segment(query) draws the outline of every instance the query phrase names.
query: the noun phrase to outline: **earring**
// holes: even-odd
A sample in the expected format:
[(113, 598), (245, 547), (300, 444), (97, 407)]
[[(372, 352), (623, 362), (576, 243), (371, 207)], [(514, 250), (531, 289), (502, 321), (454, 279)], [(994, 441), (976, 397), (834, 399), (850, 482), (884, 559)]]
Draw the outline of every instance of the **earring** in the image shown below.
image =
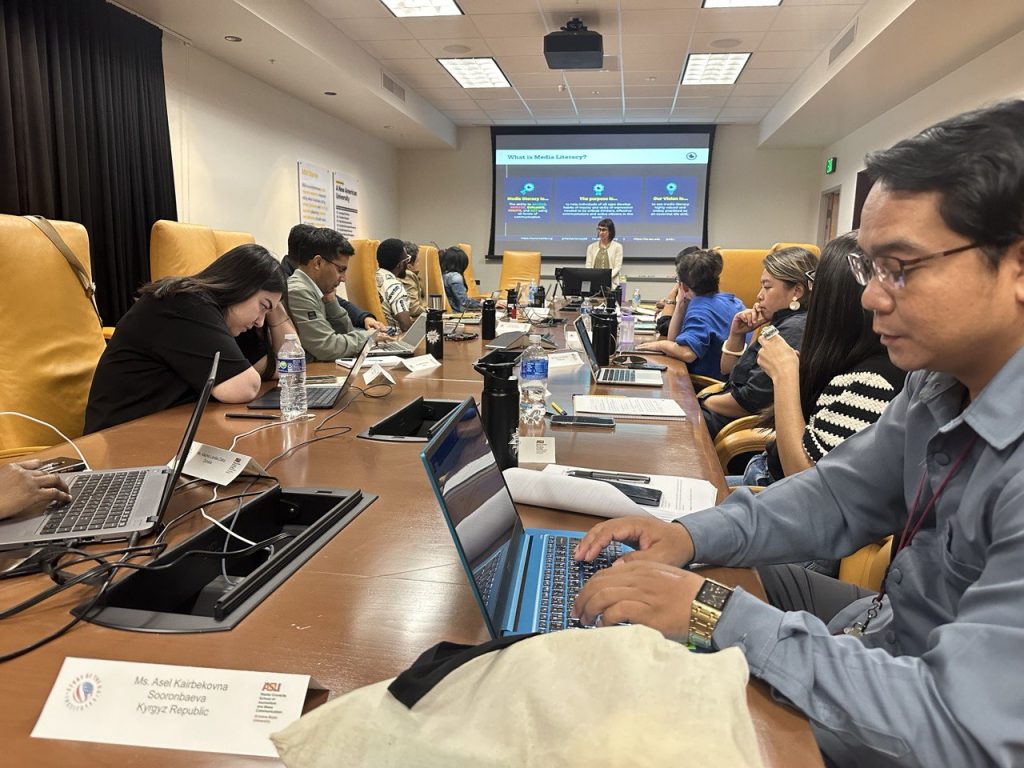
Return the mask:
[(789, 304), (789, 310), (796, 311), (800, 309), (800, 305), (797, 299), (793, 298)]

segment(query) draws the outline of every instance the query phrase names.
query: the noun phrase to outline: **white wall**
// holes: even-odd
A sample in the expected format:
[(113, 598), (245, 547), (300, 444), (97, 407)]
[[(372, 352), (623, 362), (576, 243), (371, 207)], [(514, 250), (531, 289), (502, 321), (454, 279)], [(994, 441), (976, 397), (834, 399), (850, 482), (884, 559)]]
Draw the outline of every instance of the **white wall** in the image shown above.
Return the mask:
[[(717, 128), (711, 171), (709, 209), (709, 243), (726, 247), (766, 247), (778, 241), (813, 242), (817, 218), (819, 161), (817, 149), (788, 150), (757, 148), (758, 130), (756, 125), (722, 125)], [(474, 273), (485, 288), (497, 285), (501, 265), (483, 262), (489, 239), (491, 211), (491, 177), (492, 169), (490, 131), (485, 127), (460, 127), (457, 146), (454, 150), (403, 150), (400, 154), (400, 227), (403, 238), (423, 243), (433, 240), (444, 246), (459, 242), (470, 242), (474, 255)], [(627, 277), (672, 275), (672, 265), (640, 264), (626, 270)], [(639, 279), (644, 296), (660, 295), (666, 291), (665, 283), (655, 284)]]
[(297, 161), (301, 160), (356, 176), (361, 193), (360, 235), (384, 238), (397, 231), (399, 219), (397, 186), (398, 150), (391, 146), (165, 34), (163, 50), (168, 109), (179, 220), (224, 229), (253, 232), (256, 240), (279, 256), (286, 252), (287, 232), (298, 222)]
[(867, 152), (889, 146), (945, 118), (970, 109), (1011, 97), (1024, 97), (1024, 31), (976, 58), (822, 151), (819, 160), (819, 168), (824, 166), (825, 158), (835, 156), (839, 159), (836, 175), (821, 178), (820, 192), (841, 184), (838, 232), (845, 232), (852, 228), (856, 175), (864, 168), (863, 159)]

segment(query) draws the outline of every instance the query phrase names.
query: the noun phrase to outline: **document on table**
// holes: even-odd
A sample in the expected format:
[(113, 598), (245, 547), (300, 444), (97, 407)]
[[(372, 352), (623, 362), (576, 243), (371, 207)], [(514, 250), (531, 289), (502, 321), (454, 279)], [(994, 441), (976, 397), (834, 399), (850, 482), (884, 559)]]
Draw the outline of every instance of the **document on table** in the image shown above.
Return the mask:
[(676, 401), (665, 398), (649, 398), (596, 395), (574, 395), (573, 400), (574, 411), (578, 414), (597, 414), (636, 419), (682, 419), (686, 416), (685, 412)]

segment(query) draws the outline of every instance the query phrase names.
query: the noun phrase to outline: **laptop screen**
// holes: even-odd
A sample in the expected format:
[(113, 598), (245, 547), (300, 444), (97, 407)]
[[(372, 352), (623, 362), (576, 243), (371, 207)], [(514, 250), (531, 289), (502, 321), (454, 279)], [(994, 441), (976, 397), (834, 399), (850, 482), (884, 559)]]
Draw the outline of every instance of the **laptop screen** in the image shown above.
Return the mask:
[(499, 593), (499, 586), (508, 582), (503, 573), (512, 568), (511, 546), (519, 518), (512, 499), (485, 435), (475, 402), (470, 397), (452, 413), (442, 430), (436, 433), (424, 451), (422, 457), (465, 566), (473, 575), (478, 597), (493, 627), (500, 625), (498, 614), (505, 597)]
[(600, 369), (588, 330), (582, 317), (578, 317), (575, 322), (575, 328), (587, 358), (587, 363), (590, 367), (593, 374), (596, 378)]

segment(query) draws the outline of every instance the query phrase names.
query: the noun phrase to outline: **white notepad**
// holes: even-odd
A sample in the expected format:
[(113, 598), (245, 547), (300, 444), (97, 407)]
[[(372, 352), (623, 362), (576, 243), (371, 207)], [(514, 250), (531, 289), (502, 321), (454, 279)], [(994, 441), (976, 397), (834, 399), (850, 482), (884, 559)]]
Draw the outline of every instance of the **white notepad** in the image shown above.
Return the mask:
[(607, 396), (573, 395), (573, 406), (576, 414), (598, 414), (633, 419), (683, 419), (687, 415), (678, 403), (671, 399)]

